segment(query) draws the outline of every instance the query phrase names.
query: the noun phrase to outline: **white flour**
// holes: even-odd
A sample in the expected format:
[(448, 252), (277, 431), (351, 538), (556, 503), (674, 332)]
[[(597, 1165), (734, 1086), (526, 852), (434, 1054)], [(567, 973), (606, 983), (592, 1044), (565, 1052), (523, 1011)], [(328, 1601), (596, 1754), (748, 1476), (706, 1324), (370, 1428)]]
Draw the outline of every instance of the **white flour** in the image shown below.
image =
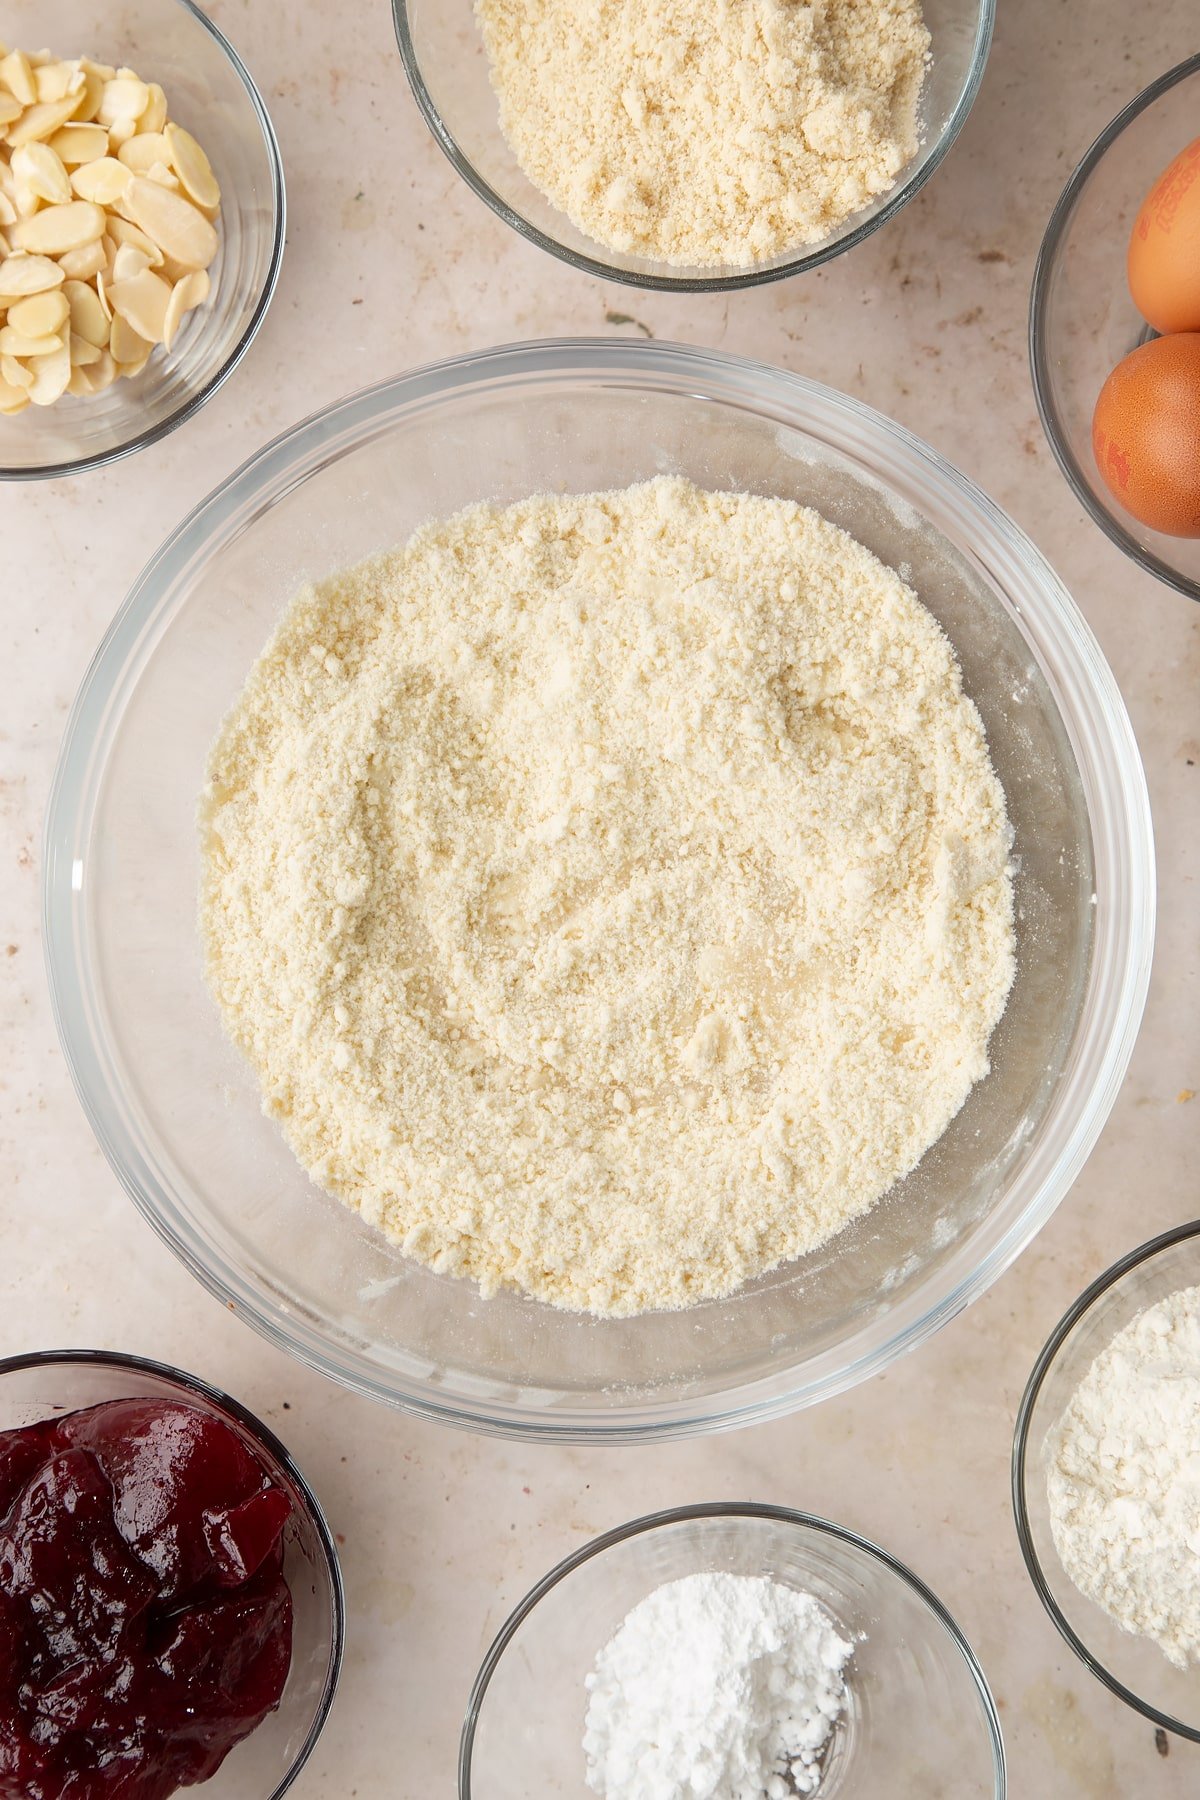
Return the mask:
[(1053, 1536), (1062, 1563), (1073, 1583), (1127, 1631), (1152, 1639), (1178, 1668), (1200, 1661), (1200, 1286), (1179, 1291), (1137, 1316), (1095, 1360), (1071, 1400), (1048, 1444), (1048, 1495)]
[(589, 1787), (607, 1800), (785, 1800), (786, 1795), (814, 1795), (820, 1785), (822, 1755), (846, 1701), (842, 1669), (853, 1650), (815, 1598), (768, 1579), (719, 1573), (690, 1576), (661, 1586), (633, 1609), (601, 1652), (588, 1682), (589, 1695), (584, 1741)]

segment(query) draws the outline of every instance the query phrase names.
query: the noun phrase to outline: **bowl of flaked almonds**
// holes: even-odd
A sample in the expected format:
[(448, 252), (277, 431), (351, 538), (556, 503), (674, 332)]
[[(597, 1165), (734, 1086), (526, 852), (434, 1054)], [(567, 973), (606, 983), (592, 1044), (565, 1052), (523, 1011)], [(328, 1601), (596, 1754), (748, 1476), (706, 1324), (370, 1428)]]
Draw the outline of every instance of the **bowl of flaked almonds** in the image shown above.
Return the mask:
[(99, 0), (19, 0), (6, 14), (0, 53), (0, 476), (9, 479), (59, 475), (100, 464), (159, 440), (198, 409), (237, 365), (265, 315), (281, 263), (285, 195), (278, 145), (261, 97), (235, 51), (189, 0), (134, 0), (116, 12)]

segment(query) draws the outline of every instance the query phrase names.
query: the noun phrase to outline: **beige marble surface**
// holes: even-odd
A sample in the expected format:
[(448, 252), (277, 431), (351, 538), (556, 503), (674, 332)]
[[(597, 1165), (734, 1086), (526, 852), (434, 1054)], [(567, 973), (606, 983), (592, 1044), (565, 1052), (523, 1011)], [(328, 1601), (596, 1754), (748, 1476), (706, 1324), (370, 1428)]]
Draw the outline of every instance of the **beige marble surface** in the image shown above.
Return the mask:
[[(407, 1800), (451, 1792), (462, 1705), (485, 1645), (515, 1599), (554, 1561), (589, 1536), (643, 1510), (701, 1498), (756, 1497), (825, 1512), (891, 1547), (944, 1596), (978, 1650), (1001, 1707), (1015, 1794), (1026, 1800), (1181, 1800), (1200, 1791), (1200, 1750), (1175, 1740), (1164, 1754), (1150, 1725), (1122, 1707), (1076, 1665), (1042, 1613), (1021, 1567), (1008, 1506), (1008, 1453), (1016, 1401), (1038, 1346), (1083, 1283), (1136, 1241), (1196, 1212), (1200, 1087), (1196, 881), (1200, 780), (1200, 608), (1143, 577), (1086, 520), (1054, 468), (1036, 418), (1025, 358), (1026, 296), (1039, 235), (1066, 173), (1095, 131), (1146, 81), (1195, 48), (1195, 0), (1132, 8), (1112, 0), (1005, 0), (983, 94), (949, 161), (912, 205), (864, 246), (813, 276), (724, 299), (637, 295), (578, 276), (517, 239), (462, 187), (427, 135), (404, 85), (385, 0), (211, 0), (210, 9), (259, 78), (282, 140), (290, 189), (290, 242), (275, 306), (240, 373), (166, 449), (71, 482), (1, 489), (0, 944), (3, 1103), (0, 1107), (0, 1354), (63, 1343), (118, 1346), (178, 1361), (232, 1390), (284, 1433), (314, 1481), (341, 1539), (352, 1616), (341, 1696), (296, 1800)], [(1050, 1227), (990, 1294), (919, 1353), (842, 1400), (769, 1427), (654, 1451), (539, 1450), (440, 1431), (344, 1395), (269, 1348), (198, 1289), (134, 1214), (96, 1148), (70, 1088), (48, 1014), (39, 929), (41, 815), (64, 713), (93, 648), (139, 567), (181, 515), (267, 437), (350, 389), (419, 361), (515, 338), (616, 330), (611, 313), (630, 312), (653, 334), (755, 354), (845, 388), (913, 427), (981, 483), (1027, 529), (1063, 575), (1099, 635), (1125, 693), (1148, 767), (1160, 858), (1160, 923), (1151, 1000), (1128, 1080), (1097, 1151)]]

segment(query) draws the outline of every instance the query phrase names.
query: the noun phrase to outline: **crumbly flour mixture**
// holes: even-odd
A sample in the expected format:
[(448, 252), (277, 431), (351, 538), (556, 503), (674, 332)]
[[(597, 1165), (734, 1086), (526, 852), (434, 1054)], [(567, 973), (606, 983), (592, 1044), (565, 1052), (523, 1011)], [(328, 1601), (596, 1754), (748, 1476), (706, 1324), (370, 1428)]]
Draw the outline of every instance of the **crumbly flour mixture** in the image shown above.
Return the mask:
[(589, 1695), (584, 1740), (588, 1787), (607, 1800), (779, 1800), (816, 1793), (821, 1783), (823, 1753), (846, 1701), (843, 1669), (853, 1650), (815, 1598), (767, 1578), (718, 1573), (694, 1575), (662, 1585), (634, 1608), (599, 1655), (587, 1683)]
[(257, 1070), (269, 1111), (312, 1176), (434, 1269), (474, 1278), (488, 1294), (508, 1284), (564, 1307), (624, 1315), (730, 1293), (749, 1278), (822, 1243), (915, 1166), (987, 1069), (987, 1039), (1003, 1008), (1014, 968), (1008, 820), (978, 718), (941, 629), (896, 574), (816, 513), (779, 500), (705, 491), (665, 477), (624, 491), (478, 507), (422, 529), (401, 549), (299, 593), (253, 671), (213, 750), (203, 810), (202, 926), (209, 978), (230, 1032)]
[(1053, 1538), (1064, 1568), (1076, 1586), (1127, 1631), (1152, 1639), (1180, 1669), (1200, 1661), (1200, 1362), (1200, 1288), (1192, 1286), (1148, 1308), (1120, 1332), (1094, 1362), (1072, 1398), (1048, 1446), (1048, 1497)]
[(917, 107), (930, 41), (916, 0), (616, 0), (475, 0), (504, 131), (526, 176), (582, 231), (609, 248), (685, 266), (746, 265), (825, 237), (848, 216), (891, 188), (917, 149)]

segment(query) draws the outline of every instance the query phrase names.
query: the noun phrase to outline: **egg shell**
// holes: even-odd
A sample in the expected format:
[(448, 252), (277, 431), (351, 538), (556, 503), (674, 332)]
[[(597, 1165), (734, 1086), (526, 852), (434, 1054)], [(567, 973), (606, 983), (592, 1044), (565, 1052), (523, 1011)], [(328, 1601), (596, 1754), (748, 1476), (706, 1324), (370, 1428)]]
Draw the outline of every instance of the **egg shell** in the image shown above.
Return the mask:
[(1134, 350), (1110, 373), (1098, 397), (1093, 418), (1093, 451), (1100, 475), (1118, 503), (1144, 525), (1172, 537), (1200, 537), (1200, 332), (1161, 337)]
[(1173, 160), (1148, 192), (1134, 223), (1127, 254), (1127, 282), (1135, 304), (1145, 319), (1161, 334), (1200, 331), (1200, 136)]

